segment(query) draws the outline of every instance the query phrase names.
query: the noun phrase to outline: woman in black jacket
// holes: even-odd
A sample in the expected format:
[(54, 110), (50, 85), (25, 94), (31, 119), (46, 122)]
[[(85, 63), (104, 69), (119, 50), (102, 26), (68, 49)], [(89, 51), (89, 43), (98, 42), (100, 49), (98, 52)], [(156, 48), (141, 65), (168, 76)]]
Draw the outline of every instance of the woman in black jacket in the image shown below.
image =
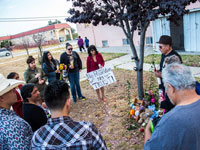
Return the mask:
[(56, 80), (57, 79), (59, 79), (60, 72), (59, 69), (59, 64), (58, 60), (55, 60), (52, 55), (49, 51), (45, 51), (43, 55), (43, 61), (42, 68), (46, 75), (49, 83)]
[(61, 65), (63, 62), (66, 66), (67, 64), (68, 72), (68, 76), (70, 84), (71, 94), (72, 92), (73, 101), (76, 102), (77, 100), (76, 92), (77, 94), (79, 99), (85, 100), (85, 97), (82, 95), (80, 85), (80, 72), (82, 68), (82, 63), (80, 58), (77, 52), (73, 51), (72, 45), (68, 43), (66, 43), (66, 52), (62, 53), (62, 55), (60, 57), (60, 61)]

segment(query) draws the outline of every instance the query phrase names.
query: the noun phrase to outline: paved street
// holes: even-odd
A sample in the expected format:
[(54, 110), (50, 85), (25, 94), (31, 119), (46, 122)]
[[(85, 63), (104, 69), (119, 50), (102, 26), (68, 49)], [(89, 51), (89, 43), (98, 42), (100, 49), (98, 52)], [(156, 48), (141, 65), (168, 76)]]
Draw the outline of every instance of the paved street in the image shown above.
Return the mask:
[[(42, 49), (45, 51), (52, 50), (52, 49), (61, 48), (65, 49), (65, 43), (61, 43), (60, 45), (53, 46), (46, 48)], [(25, 51), (20, 52), (14, 51), (13, 54), (14, 57), (18, 56), (27, 55), (27, 52)], [(39, 51), (38, 48), (34, 48), (34, 49), (29, 50), (29, 54), (39, 53), (37, 52)], [(13, 56), (3, 56), (5, 57), (0, 57), (0, 59), (12, 58), (11, 57)], [(70, 44), (75, 45), (76, 43), (75, 39), (74, 41), (69, 41)]]

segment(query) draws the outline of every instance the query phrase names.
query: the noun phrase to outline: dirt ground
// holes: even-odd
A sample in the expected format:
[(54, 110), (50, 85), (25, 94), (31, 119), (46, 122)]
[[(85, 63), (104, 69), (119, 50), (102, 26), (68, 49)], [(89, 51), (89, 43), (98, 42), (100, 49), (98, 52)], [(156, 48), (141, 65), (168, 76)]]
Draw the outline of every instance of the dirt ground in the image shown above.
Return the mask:
[[(130, 123), (129, 118), (129, 106), (127, 100), (127, 93), (125, 85), (127, 81), (130, 81), (132, 87), (131, 89), (131, 98), (133, 99), (136, 97), (137, 93), (136, 73), (134, 71), (130, 71), (119, 69), (121, 70), (114, 70), (114, 74), (116, 78), (117, 82), (105, 87), (105, 91), (107, 102), (98, 102), (97, 99), (96, 92), (92, 88), (87, 81), (82, 82), (81, 85), (83, 95), (88, 99), (85, 101), (81, 101), (81, 100), (76, 103), (70, 102), (72, 103), (72, 107), (70, 116), (75, 120), (81, 120), (90, 121), (94, 123), (101, 132), (109, 150), (130, 150), (128, 149), (137, 150), (142, 150), (144, 144), (143, 139), (144, 141), (144, 133), (140, 132), (139, 129), (131, 130), (127, 130), (127, 125)], [(145, 87), (149, 86), (149, 78), (152, 73), (146, 72), (144, 74), (145, 79), (144, 80), (144, 85)]]

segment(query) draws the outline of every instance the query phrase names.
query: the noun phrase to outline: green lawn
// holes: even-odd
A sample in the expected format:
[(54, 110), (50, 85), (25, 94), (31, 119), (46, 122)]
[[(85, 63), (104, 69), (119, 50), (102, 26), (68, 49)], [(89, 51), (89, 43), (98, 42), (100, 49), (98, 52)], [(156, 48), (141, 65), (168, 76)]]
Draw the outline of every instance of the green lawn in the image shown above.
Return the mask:
[(195, 77), (196, 81), (200, 82), (200, 78), (199, 77)]
[[(200, 67), (200, 55), (181, 55), (183, 62), (183, 64), (188, 65), (186, 66)], [(149, 55), (144, 58), (144, 62), (147, 63), (152, 63), (154, 60), (155, 64), (159, 64), (160, 63), (161, 55), (162, 54), (152, 54), (150, 55)]]

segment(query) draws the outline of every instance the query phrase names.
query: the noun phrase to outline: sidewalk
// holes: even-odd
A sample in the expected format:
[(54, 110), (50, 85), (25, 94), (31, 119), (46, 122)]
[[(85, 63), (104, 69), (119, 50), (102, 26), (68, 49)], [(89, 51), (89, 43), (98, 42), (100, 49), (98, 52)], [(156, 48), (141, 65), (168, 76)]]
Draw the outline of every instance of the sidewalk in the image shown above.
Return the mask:
[[(131, 60), (132, 54), (132, 53), (129, 47), (127, 46), (128, 47), (124, 46), (126, 47), (121, 47), (103, 48), (98, 48), (99, 53), (100, 52), (121, 53), (126, 53), (128, 54), (121, 57), (108, 61), (105, 64), (105, 66), (111, 67), (112, 69), (117, 68), (131, 70), (135, 67), (135, 63)], [(200, 67), (190, 67), (190, 68), (192, 72), (195, 77), (199, 77), (200, 79)], [(85, 69), (81, 71), (80, 77), (81, 81), (86, 80), (86, 69)], [(145, 50), (145, 56), (146, 56), (153, 53), (152, 47), (146, 47)], [(144, 71), (150, 71), (151, 69), (151, 64), (144, 63), (143, 67)], [(182, 54), (182, 52), (178, 52), (181, 54)], [(155, 66), (158, 68), (158, 65)], [(75, 50), (78, 51), (78, 49)]]
[[(119, 65), (119, 66), (116, 67), (118, 68), (130, 70), (133, 70), (134, 66), (135, 68), (135, 63), (133, 62), (127, 62), (127, 63)], [(200, 79), (200, 67), (190, 67), (191, 70), (193, 75), (196, 77), (199, 77)], [(144, 63), (143, 67), (144, 71), (150, 71), (151, 69), (151, 64)], [(155, 66), (158, 68), (158, 65)]]

